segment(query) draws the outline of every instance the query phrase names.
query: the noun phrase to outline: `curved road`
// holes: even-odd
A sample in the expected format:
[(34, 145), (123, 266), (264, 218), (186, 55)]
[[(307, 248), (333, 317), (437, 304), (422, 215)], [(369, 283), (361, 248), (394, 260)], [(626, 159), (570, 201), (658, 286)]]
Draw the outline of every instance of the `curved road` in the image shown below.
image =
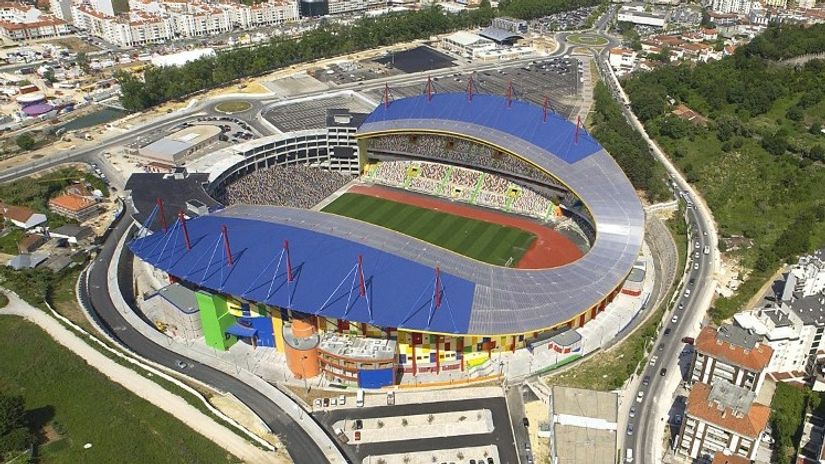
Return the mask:
[[(176, 364), (178, 360), (182, 360), (188, 364), (185, 374), (215, 387), (220, 390), (231, 392), (258, 415), (270, 428), (273, 432), (279, 435), (294, 461), (300, 463), (323, 463), (328, 461), (324, 454), (302, 428), (294, 424), (293, 420), (268, 398), (236, 378), (210, 367), (183, 357), (154, 343), (132, 328), (116, 309), (109, 295), (107, 272), (108, 264), (113, 258), (116, 246), (122, 237), (132, 226), (131, 207), (127, 207), (123, 218), (119, 221), (105, 241), (89, 272), (87, 297), (105, 328), (112, 337), (137, 354), (174, 370), (178, 370)], [(118, 270), (118, 282), (127, 302), (133, 301), (131, 277), (131, 259), (121, 259), (121, 264)], [(125, 247), (122, 255), (129, 253)]]

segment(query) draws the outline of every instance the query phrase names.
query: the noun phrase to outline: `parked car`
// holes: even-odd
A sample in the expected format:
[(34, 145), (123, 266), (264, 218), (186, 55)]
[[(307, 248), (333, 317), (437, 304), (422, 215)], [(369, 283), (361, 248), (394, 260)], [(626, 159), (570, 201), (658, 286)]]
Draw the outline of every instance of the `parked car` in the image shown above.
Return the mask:
[(689, 337), (685, 336), (687, 337), (683, 337), (681, 341), (684, 343), (689, 344), (694, 344), (695, 340), (693, 337)]
[(629, 417), (633, 418), (634, 416), (635, 418), (636, 410), (635, 406), (632, 406), (629, 411)]
[(644, 386), (648, 386), (650, 382), (650, 377), (651, 376), (648, 375), (644, 376), (642, 383)]
[(633, 424), (629, 424), (627, 427), (627, 435), (632, 437), (634, 429)]
[(671, 322), (675, 324), (676, 322), (677, 324), (678, 319), (678, 315), (674, 315), (671, 320)]
[(665, 335), (669, 335), (671, 332), (671, 328), (669, 327), (665, 329), (664, 334)]
[(660, 376), (665, 376), (667, 374), (667, 370), (666, 368), (662, 368), (660, 371)]
[(525, 417), (522, 420), (523, 426), (525, 427), (529, 427), (529, 419)]
[(644, 399), (644, 393), (643, 391), (639, 391), (636, 397), (636, 401), (637, 403), (641, 403)]

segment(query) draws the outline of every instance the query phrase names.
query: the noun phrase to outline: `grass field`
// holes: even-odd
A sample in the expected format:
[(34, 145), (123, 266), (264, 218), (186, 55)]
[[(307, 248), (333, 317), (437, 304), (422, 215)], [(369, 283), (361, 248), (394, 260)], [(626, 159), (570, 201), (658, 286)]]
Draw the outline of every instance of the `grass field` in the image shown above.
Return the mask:
[(365, 195), (350, 193), (346, 193), (325, 207), (323, 211), (357, 219), (397, 231), (483, 262), (498, 265), (517, 264), (525, 252), (536, 238), (534, 234), (520, 229), (463, 217)]
[[(49, 438), (49, 442), (38, 448), (41, 463), (110, 463), (222, 463), (235, 461), (216, 445), (192, 430), (175, 418), (109, 380), (97, 371), (92, 369), (81, 359), (56, 343), (36, 326), (19, 318), (4, 316), (0, 318), (0, 350), (5, 354), (0, 371), (0, 392), (24, 397), (31, 422)], [(92, 448), (84, 449), (85, 443), (92, 443)]]

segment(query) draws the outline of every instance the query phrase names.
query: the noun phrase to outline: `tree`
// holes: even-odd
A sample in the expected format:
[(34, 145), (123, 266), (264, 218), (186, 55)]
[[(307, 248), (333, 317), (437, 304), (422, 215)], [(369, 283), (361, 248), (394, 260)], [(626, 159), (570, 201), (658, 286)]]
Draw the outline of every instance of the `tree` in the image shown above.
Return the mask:
[(819, 122), (814, 122), (810, 127), (808, 132), (814, 135), (821, 135), (822, 131), (822, 126)]
[(780, 130), (776, 133), (763, 137), (761, 144), (764, 149), (775, 156), (783, 155), (788, 150), (789, 144), (786, 136)]
[(44, 72), (43, 77), (47, 82), (53, 83), (56, 81), (55, 74), (54, 70), (50, 68)]
[(804, 116), (803, 109), (798, 106), (799, 105), (795, 105), (791, 107), (786, 111), (786, 117), (791, 120), (796, 121), (801, 121)]
[(90, 60), (85, 52), (78, 52), (75, 59), (75, 63), (86, 73), (90, 72)]
[(35, 141), (32, 136), (28, 133), (23, 133), (16, 137), (15, 141), (19, 148), (25, 151), (27, 151), (33, 148), (35, 144)]
[(0, 394), (0, 455), (13, 451), (19, 451), (29, 446), (32, 442), (33, 437), (27, 426), (25, 402), (22, 396)]

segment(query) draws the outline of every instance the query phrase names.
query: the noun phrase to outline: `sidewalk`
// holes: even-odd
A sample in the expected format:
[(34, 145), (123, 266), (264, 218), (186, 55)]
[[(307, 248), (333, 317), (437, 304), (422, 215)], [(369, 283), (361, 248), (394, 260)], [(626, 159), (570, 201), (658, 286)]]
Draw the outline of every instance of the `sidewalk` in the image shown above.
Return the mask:
[(178, 419), (205, 437), (246, 462), (282, 464), (290, 461), (273, 453), (267, 452), (256, 447), (200, 411), (185, 400), (129, 368), (121, 365), (110, 359), (90, 346), (79, 337), (44, 312), (33, 307), (13, 294), (7, 293), (10, 305), (0, 310), (0, 314), (20, 316), (36, 324), (50, 335), (54, 340), (85, 360), (89, 365), (102, 373), (108, 378)]

